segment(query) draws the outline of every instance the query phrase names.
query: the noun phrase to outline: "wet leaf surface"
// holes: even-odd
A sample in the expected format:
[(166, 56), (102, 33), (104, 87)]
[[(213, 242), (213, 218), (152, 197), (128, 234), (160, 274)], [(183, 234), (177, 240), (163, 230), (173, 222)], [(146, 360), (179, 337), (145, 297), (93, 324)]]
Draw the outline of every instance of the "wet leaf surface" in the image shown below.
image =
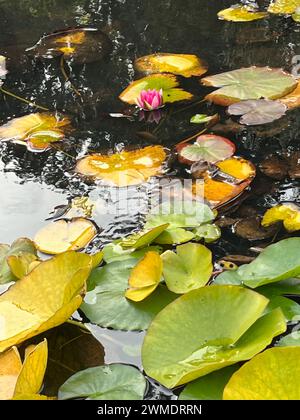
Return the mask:
[(258, 125), (270, 123), (280, 118), (286, 114), (287, 108), (284, 104), (278, 101), (273, 101), (262, 99), (258, 100), (254, 100), (242, 101), (235, 104), (229, 106), (228, 111), (229, 115), (243, 115), (239, 120), (240, 124), (251, 125)]
[(269, 15), (265, 12), (261, 12), (257, 11), (254, 7), (248, 6), (239, 6), (237, 5), (223, 10), (218, 13), (218, 17), (222, 20), (225, 20), (235, 22), (248, 22), (256, 20), (262, 19), (268, 16)]

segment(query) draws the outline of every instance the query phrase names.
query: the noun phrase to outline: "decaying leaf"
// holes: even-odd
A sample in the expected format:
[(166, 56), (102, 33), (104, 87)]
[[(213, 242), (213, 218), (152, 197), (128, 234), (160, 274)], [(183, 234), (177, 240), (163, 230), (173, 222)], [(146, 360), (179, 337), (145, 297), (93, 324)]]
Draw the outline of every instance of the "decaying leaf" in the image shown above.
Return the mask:
[(265, 18), (269, 14), (265, 12), (259, 12), (256, 8), (249, 6), (243, 6), (237, 5), (223, 10), (218, 13), (218, 17), (222, 20), (224, 20), (236, 22), (248, 22)]
[(129, 288), (124, 296), (128, 299), (135, 302), (140, 302), (144, 300), (155, 291), (159, 284), (161, 280), (162, 276), (162, 261), (160, 256), (158, 253), (149, 251), (145, 256), (134, 268), (131, 273), (129, 279)]
[(65, 136), (65, 132), (70, 129), (70, 120), (66, 117), (61, 118), (56, 115), (47, 113), (34, 113), (21, 117), (12, 119), (12, 120), (0, 127), (0, 141), (10, 141), (23, 144), (31, 151), (36, 152), (42, 152), (48, 149), (51, 145), (51, 143), (55, 143), (63, 140)]
[(9, 288), (9, 290), (0, 296), (0, 318), (5, 326), (0, 329), (0, 353), (12, 346), (20, 343), (47, 330), (63, 323), (77, 310), (81, 303), (86, 281), (92, 269), (92, 257), (74, 252), (66, 252), (40, 264), (25, 277)]
[(40, 230), (35, 236), (34, 241), (38, 250), (46, 254), (55, 255), (68, 251), (73, 251), (80, 250), (86, 247), (89, 243), (97, 234), (97, 229), (93, 223), (89, 220), (84, 218), (76, 218), (69, 221), (63, 219), (50, 223)]
[(243, 115), (239, 120), (240, 124), (251, 125), (258, 125), (270, 123), (284, 116), (287, 110), (287, 106), (279, 101), (275, 101), (263, 99), (257, 100), (251, 100), (243, 101), (230, 105), (227, 112), (231, 115)]
[(77, 28), (61, 31), (59, 31), (41, 38), (36, 45), (26, 50), (29, 54), (44, 58), (51, 58), (63, 55), (66, 60), (70, 60), (76, 64), (82, 64), (100, 60), (106, 56), (111, 52), (112, 46), (111, 42), (105, 33), (97, 29), (91, 28)]
[(188, 100), (193, 98), (192, 94), (180, 88), (179, 87), (179, 83), (175, 75), (169, 74), (154, 74), (138, 80), (133, 82), (121, 93), (120, 98), (122, 101), (128, 103), (132, 105), (136, 104), (137, 99), (143, 90), (156, 89), (154, 90), (160, 91), (162, 88), (163, 94), (163, 103), (171, 103), (179, 101)]
[(137, 59), (135, 62), (135, 68), (140, 72), (145, 74), (162, 73), (171, 73), (176, 75), (180, 75), (186, 77), (196, 76), (200, 76), (207, 72), (208, 67), (206, 63), (198, 57), (194, 55), (180, 54), (159, 53), (157, 54), (150, 55)]
[(99, 154), (95, 155), (91, 155), (78, 161), (76, 167), (76, 171), (80, 174), (102, 180), (106, 183), (114, 186), (123, 187), (141, 184), (147, 182), (152, 176), (160, 175), (163, 171), (162, 166), (167, 156), (163, 146), (156, 145), (158, 146), (149, 146), (140, 150), (130, 151), (122, 151), (122, 152), (110, 155), (103, 155)]
[(267, 67), (257, 67), (253, 66), (248, 68), (243, 68), (213, 76), (209, 76), (201, 80), (204, 85), (209, 86), (218, 87), (218, 90), (207, 95), (206, 99), (220, 105), (226, 106), (243, 100), (256, 99), (278, 99), (292, 92), (297, 87), (297, 81), (293, 76), (280, 69), (274, 69)]
[(287, 95), (279, 99), (280, 102), (286, 106), (289, 110), (297, 108), (300, 106), (300, 83), (298, 83), (297, 88)]
[(279, 222), (283, 222), (285, 229), (289, 232), (295, 232), (300, 230), (300, 207), (295, 204), (291, 203), (284, 203), (270, 209), (266, 212), (262, 221), (262, 226), (267, 227), (271, 226)]

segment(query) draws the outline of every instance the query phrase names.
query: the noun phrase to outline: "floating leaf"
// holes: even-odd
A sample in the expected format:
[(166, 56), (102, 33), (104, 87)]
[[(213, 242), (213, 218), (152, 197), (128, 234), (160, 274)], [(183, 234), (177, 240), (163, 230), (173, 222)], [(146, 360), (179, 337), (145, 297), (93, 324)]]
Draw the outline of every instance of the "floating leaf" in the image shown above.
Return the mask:
[(276, 346), (281, 347), (293, 347), (300, 346), (300, 331), (294, 331), (294, 332), (280, 339), (276, 344)]
[(269, 15), (265, 12), (259, 12), (254, 8), (250, 6), (233, 6), (231, 7), (223, 10), (218, 13), (218, 17), (222, 20), (224, 20), (236, 22), (247, 22), (262, 19)]
[(19, 375), (22, 368), (22, 363), (17, 347), (12, 347), (12, 348), (3, 353), (0, 354), (0, 400), (8, 400), (12, 398), (14, 393), (16, 383)]
[(242, 115), (239, 121), (240, 124), (251, 125), (258, 125), (270, 123), (280, 118), (285, 115), (288, 107), (279, 101), (275, 101), (263, 99), (258, 100), (251, 100), (243, 101), (230, 105), (227, 112), (231, 115)]
[(289, 110), (297, 108), (300, 106), (300, 83), (298, 82), (297, 88), (287, 95), (279, 99), (280, 102), (286, 106)]
[(271, 311), (277, 308), (281, 309), (285, 317), (286, 321), (291, 321), (295, 322), (296, 321), (300, 321), (300, 306), (298, 303), (291, 299), (285, 298), (287, 297), (277, 296), (273, 296), (275, 297), (270, 297), (270, 302), (267, 309), (269, 311)]
[(247, 217), (239, 221), (233, 226), (233, 230), (236, 235), (240, 237), (251, 241), (262, 240), (275, 237), (278, 232), (278, 226), (264, 227), (261, 225), (262, 219), (259, 215), (256, 217)]
[(204, 377), (200, 378), (186, 386), (180, 395), (179, 400), (199, 400), (203, 401), (214, 400), (223, 400), (223, 395), (224, 389), (232, 375), (239, 369), (239, 364), (234, 366), (230, 366), (219, 371), (214, 372)]
[(215, 163), (231, 157), (233, 156), (236, 150), (235, 144), (226, 138), (214, 135), (203, 135), (198, 137), (196, 141), (193, 145), (183, 144), (176, 149), (179, 154), (179, 160), (183, 163), (192, 164), (201, 161), (205, 161), (211, 163)]
[(155, 379), (168, 388), (179, 386), (215, 371), (242, 361), (248, 360), (268, 346), (272, 341), (274, 337), (286, 331), (286, 324), (282, 313), (279, 309), (262, 317), (263, 312), (269, 302), (265, 297), (247, 289), (235, 286), (209, 286), (186, 294), (175, 301), (162, 310), (152, 323), (148, 331), (143, 344), (142, 353), (143, 366), (147, 375)]
[(83, 249), (95, 236), (97, 234), (97, 230), (94, 224), (89, 220), (82, 218), (76, 218), (69, 221), (62, 219), (49, 224), (40, 230), (35, 236), (34, 241), (38, 250), (46, 254), (55, 255), (68, 251), (79, 250)]
[(163, 263), (163, 273), (168, 289), (177, 294), (183, 294), (199, 288), (205, 286), (209, 281), (213, 271), (212, 254), (205, 246), (198, 244), (190, 243), (183, 245), (177, 246), (176, 250), (176, 254), (171, 251), (167, 251), (161, 256)]
[(138, 233), (129, 236), (119, 241), (117, 241), (118, 245), (125, 249), (135, 250), (143, 248), (149, 245), (165, 231), (169, 226), (169, 224), (164, 224), (153, 228), (145, 229)]
[(177, 200), (173, 202), (166, 202), (153, 209), (152, 213), (147, 216), (145, 228), (148, 229), (156, 227), (164, 224), (168, 224), (168, 229), (187, 228), (195, 228), (202, 224), (212, 222), (215, 218), (215, 213), (205, 204), (190, 200), (181, 201)]
[(82, 398), (86, 398), (90, 400), (103, 400), (107, 401), (120, 400), (142, 400), (146, 390), (146, 380), (140, 371), (134, 367), (120, 364), (112, 364), (88, 369), (77, 373), (65, 382), (60, 388), (58, 396), (60, 400), (65, 400)]
[(114, 242), (107, 245), (103, 248), (103, 257), (104, 261), (108, 264), (112, 262), (120, 261), (128, 259), (133, 259), (138, 260), (144, 257), (147, 252), (152, 251), (159, 253), (161, 253), (161, 248), (158, 246), (148, 246), (144, 248), (140, 249), (136, 251), (131, 249), (125, 249), (119, 244)]
[(17, 380), (14, 392), (14, 397), (25, 395), (31, 395), (38, 394), (42, 387), (44, 376), (46, 371), (48, 354), (47, 340), (45, 340), (36, 346), (26, 354), (24, 362), (21, 370)]
[(129, 279), (129, 289), (126, 291), (125, 296), (128, 299), (134, 302), (140, 302), (144, 300), (154, 292), (157, 288), (162, 278), (162, 261), (160, 255), (157, 253), (149, 251), (144, 257), (134, 268), (131, 273)]
[(193, 231), (196, 240), (200, 240), (205, 239), (203, 240), (207, 243), (212, 243), (220, 239), (221, 235), (221, 230), (217, 225), (213, 224), (204, 224)]
[(163, 146), (155, 145), (157, 146), (151, 146), (138, 150), (126, 152), (126, 151), (111, 155), (104, 155), (98, 154), (88, 156), (78, 161), (76, 167), (76, 171), (80, 174), (102, 180), (108, 184), (120, 187), (124, 187), (141, 184), (146, 182), (152, 177), (159, 175), (163, 172), (162, 166), (167, 156)]
[(12, 274), (18, 279), (20, 279), (24, 277), (32, 271), (41, 262), (36, 255), (28, 253), (22, 253), (21, 255), (15, 256), (17, 255), (12, 255), (8, 257), (7, 258), (7, 262), (10, 268)]
[(208, 67), (206, 63), (195, 55), (179, 54), (158, 53), (158, 54), (149, 55), (138, 59), (135, 62), (135, 68), (140, 72), (145, 74), (162, 73), (171, 73), (176, 75), (180, 75), (186, 77), (196, 76), (200, 76), (207, 72)]
[(30, 239), (24, 238), (20, 238), (15, 241), (11, 246), (4, 244), (0, 244), (0, 284), (8, 283), (17, 280), (18, 276), (15, 275), (12, 271), (9, 264), (9, 258), (13, 256), (19, 258), (30, 255), (35, 259), (37, 252), (34, 243)]
[(190, 122), (196, 124), (204, 124), (209, 122), (215, 119), (218, 115), (219, 114), (217, 114), (213, 116), (209, 116), (205, 114), (196, 114), (191, 118)]
[(45, 36), (40, 39), (37, 44), (32, 47), (27, 49), (26, 51), (38, 57), (47, 58), (51, 58), (59, 56), (63, 56), (66, 60), (70, 60), (77, 64), (82, 64), (100, 60), (106, 56), (111, 52), (112, 46), (111, 42), (105, 33), (97, 29), (91, 28), (75, 28), (56, 32)]
[(234, 157), (230, 159), (227, 159), (218, 163), (217, 166), (222, 172), (235, 178), (239, 181), (244, 181), (248, 179), (253, 179), (256, 174), (256, 170), (254, 166), (250, 161), (238, 157)]
[(178, 228), (174, 229), (168, 229), (163, 232), (159, 237), (155, 239), (155, 243), (162, 245), (173, 245), (182, 244), (190, 241), (194, 239), (195, 237), (194, 233), (181, 228)]
[(82, 295), (86, 281), (90, 273), (92, 266), (92, 258), (85, 254), (79, 254), (75, 252), (67, 252), (47, 261), (41, 263), (28, 275), (9, 288), (9, 290), (0, 296), (0, 318), (5, 326), (0, 331), (0, 352), (4, 351), (8, 348), (12, 346), (20, 343), (47, 330), (63, 323), (75, 312), (82, 302)]
[(300, 0), (276, 0), (272, 1), (268, 9), (268, 12), (276, 14), (291, 14), (295, 12), (298, 7), (300, 7)]
[(130, 104), (135, 105), (137, 99), (143, 90), (154, 89), (158, 91), (163, 90), (163, 99), (164, 103), (171, 103), (179, 101), (188, 100), (192, 99), (193, 95), (190, 93), (185, 91), (179, 87), (179, 83), (175, 75), (168, 74), (154, 74), (138, 80), (133, 82), (121, 93), (120, 98), (122, 101)]
[(292, 347), (270, 349), (255, 357), (249, 362), (244, 365), (239, 371), (234, 374), (225, 388), (224, 393), (224, 400), (300, 400), (300, 366), (298, 362), (300, 355), (300, 347)]
[(55, 143), (61, 141), (65, 136), (65, 131), (70, 129), (70, 120), (66, 117), (60, 118), (56, 115), (47, 113), (36, 113), (13, 119), (4, 125), (0, 127), (0, 141), (11, 141), (17, 143), (25, 144), (30, 151), (42, 152), (48, 149), (51, 145), (51, 143)]
[(104, 328), (112, 328), (117, 330), (136, 331), (147, 329), (154, 316), (173, 300), (176, 296), (168, 291), (164, 286), (160, 285), (154, 293), (148, 298), (142, 302), (138, 303), (132, 302), (125, 298), (125, 294), (128, 287), (128, 281), (132, 270), (139, 261), (131, 259), (112, 263), (100, 268), (94, 270), (88, 282), (97, 287), (87, 294), (81, 309), (90, 321)]
[(217, 277), (216, 282), (219, 284), (232, 284), (231, 282), (243, 284), (253, 289), (268, 284), (291, 278), (300, 275), (300, 238), (289, 238), (267, 247), (252, 263), (242, 266), (235, 272), (226, 272)]
[(253, 66), (248, 68), (244, 68), (208, 77), (202, 79), (202, 83), (207, 86), (219, 87), (220, 89), (208, 95), (206, 99), (220, 105), (230, 105), (241, 100), (258, 99), (277, 99), (282, 97), (293, 91), (297, 85), (297, 81), (289, 74), (280, 69), (274, 69), (267, 67), (257, 67)]
[(284, 203), (286, 204), (281, 204), (270, 209), (266, 212), (262, 221), (262, 226), (267, 227), (282, 221), (285, 228), (288, 232), (294, 232), (300, 230), (300, 208), (296, 205), (292, 203)]

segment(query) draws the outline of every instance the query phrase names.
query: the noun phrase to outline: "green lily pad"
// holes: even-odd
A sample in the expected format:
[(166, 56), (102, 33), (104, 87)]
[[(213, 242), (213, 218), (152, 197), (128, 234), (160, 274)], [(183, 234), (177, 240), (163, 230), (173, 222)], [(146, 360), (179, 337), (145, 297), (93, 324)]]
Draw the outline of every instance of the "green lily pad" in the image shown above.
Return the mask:
[(300, 365), (298, 361), (300, 357), (300, 347), (277, 347), (268, 350), (254, 358), (243, 366), (239, 371), (234, 374), (225, 388), (224, 395), (224, 400), (300, 400)]
[(171, 245), (182, 244), (190, 241), (194, 239), (195, 236), (193, 232), (180, 228), (176, 228), (178, 229), (168, 229), (161, 234), (157, 239), (156, 237), (155, 243), (162, 245)]
[(291, 299), (285, 297), (279, 296), (275, 296), (270, 298), (270, 302), (267, 309), (271, 311), (277, 308), (281, 309), (286, 319), (286, 321), (291, 321), (296, 322), (300, 321), (300, 306), (298, 303)]
[(146, 253), (152, 251), (160, 253), (162, 252), (162, 248), (158, 246), (149, 246), (138, 250), (132, 249), (123, 249), (121, 245), (117, 243), (112, 242), (103, 248), (103, 257), (104, 261), (108, 264), (108, 263), (130, 259), (138, 260), (144, 257)]
[(212, 373), (193, 382), (187, 385), (179, 396), (179, 400), (200, 400), (204, 401), (213, 400), (223, 400), (223, 395), (224, 389), (230, 379), (235, 372), (239, 369), (240, 365), (234, 365), (220, 370)]
[(125, 298), (125, 294), (128, 288), (128, 281), (132, 270), (139, 260), (131, 259), (112, 263), (94, 270), (89, 280), (89, 291), (92, 284), (96, 288), (86, 294), (85, 300), (81, 307), (81, 309), (89, 320), (93, 323), (105, 328), (112, 328), (117, 330), (136, 331), (147, 329), (152, 320), (162, 309), (177, 297), (166, 289), (162, 284), (157, 289), (151, 296), (142, 302), (135, 303)]
[(17, 278), (12, 272), (7, 261), (10, 256), (14, 256), (19, 257), (25, 254), (30, 254), (36, 257), (37, 253), (34, 243), (30, 239), (24, 238), (20, 238), (15, 241), (11, 246), (4, 244), (0, 244), (0, 284), (8, 283), (17, 280)]
[(196, 114), (191, 118), (190, 122), (194, 124), (204, 124), (209, 122), (213, 120), (216, 116), (209, 116), (205, 114)]
[(145, 228), (146, 229), (154, 228), (163, 224), (169, 224), (168, 229), (187, 228), (196, 228), (203, 224), (211, 222), (215, 219), (215, 215), (209, 206), (198, 202), (190, 201), (186, 201), (182, 202), (178, 202), (172, 203), (166, 202), (155, 208), (153, 212), (147, 216)]
[(292, 277), (300, 275), (300, 238), (288, 238), (290, 239), (283, 240), (266, 248), (252, 263), (239, 267), (238, 271), (222, 273), (215, 281), (218, 284), (236, 284), (241, 283), (253, 289), (268, 284), (277, 282), (288, 279)]
[(242, 361), (248, 360), (264, 349), (272, 342), (274, 337), (286, 331), (286, 324), (282, 312), (278, 309), (263, 316), (262, 315), (268, 304), (268, 300), (263, 296), (250, 290), (235, 286), (209, 286), (191, 292), (181, 297), (161, 311), (150, 326), (144, 341), (142, 351), (143, 366), (147, 374), (169, 388), (184, 384), (215, 371)]
[(124, 239), (117, 242), (123, 249), (127, 249), (136, 250), (143, 248), (149, 245), (165, 231), (169, 226), (168, 222), (167, 224), (162, 224), (158, 226), (149, 229), (148, 230), (146, 226), (144, 230), (136, 234), (131, 235)]
[(78, 398), (86, 398), (90, 400), (104, 400), (108, 401), (117, 400), (142, 400), (146, 390), (146, 380), (140, 371), (134, 367), (120, 364), (114, 364), (91, 368), (77, 373), (67, 380), (60, 388), (58, 396), (59, 400), (66, 400)]
[(205, 246), (193, 243), (190, 243), (176, 247), (177, 254), (171, 251), (166, 251), (161, 257), (163, 261), (163, 273), (168, 289), (177, 294), (183, 294), (199, 288), (205, 286), (210, 279), (213, 271), (212, 254)]
[(281, 347), (293, 347), (300, 346), (300, 331), (294, 331), (294, 332), (280, 339), (276, 344), (276, 346)]
[(217, 225), (213, 224), (204, 224), (193, 231), (196, 240), (200, 240), (204, 239), (206, 243), (212, 243), (220, 239), (221, 235), (221, 230)]
[(208, 77), (202, 79), (202, 83), (207, 86), (211, 86), (218, 87), (218, 90), (208, 95), (206, 99), (221, 105), (228, 105), (242, 100), (257, 99), (277, 99), (282, 97), (293, 91), (297, 87), (297, 82), (294, 77), (280, 69), (274, 69), (267, 67), (257, 67), (253, 66), (248, 68), (244, 68)]
[(300, 279), (294, 278), (290, 279), (289, 279), (259, 287), (259, 288), (256, 289), (257, 292), (262, 294), (269, 298), (269, 297), (276, 296), (285, 296), (300, 295)]
[(124, 102), (135, 105), (137, 99), (143, 90), (155, 89), (159, 91), (159, 90), (163, 89), (163, 99), (164, 103), (173, 103), (178, 101), (189, 100), (193, 98), (192, 94), (180, 88), (179, 87), (179, 83), (177, 77), (171, 74), (154, 74), (132, 82), (122, 93), (119, 98)]

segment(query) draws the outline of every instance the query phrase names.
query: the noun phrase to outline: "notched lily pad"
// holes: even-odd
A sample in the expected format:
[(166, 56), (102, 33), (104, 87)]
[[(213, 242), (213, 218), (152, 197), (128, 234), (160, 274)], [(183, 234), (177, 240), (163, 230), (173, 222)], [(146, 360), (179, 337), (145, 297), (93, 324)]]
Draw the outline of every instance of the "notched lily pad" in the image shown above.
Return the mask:
[(180, 54), (158, 53), (158, 54), (149, 55), (138, 59), (135, 62), (135, 68), (140, 72), (145, 74), (162, 73), (171, 73), (176, 75), (180, 75), (185, 77), (200, 76), (207, 72), (208, 68), (206, 63), (198, 57), (196, 55)]
[(99, 30), (94, 28), (75, 28), (56, 32), (41, 38), (36, 45), (26, 50), (29, 54), (39, 57), (51, 59), (52, 57), (63, 56), (66, 60), (70, 60), (76, 64), (81, 64), (88, 63), (100, 60), (107, 56), (112, 51), (112, 43), (106, 34)]
[(231, 115), (243, 115), (239, 120), (240, 124), (251, 125), (258, 125), (270, 123), (284, 116), (287, 110), (287, 106), (279, 101), (274, 101), (262, 99), (258, 100), (252, 100), (242, 101), (231, 105), (228, 109), (228, 113)]

